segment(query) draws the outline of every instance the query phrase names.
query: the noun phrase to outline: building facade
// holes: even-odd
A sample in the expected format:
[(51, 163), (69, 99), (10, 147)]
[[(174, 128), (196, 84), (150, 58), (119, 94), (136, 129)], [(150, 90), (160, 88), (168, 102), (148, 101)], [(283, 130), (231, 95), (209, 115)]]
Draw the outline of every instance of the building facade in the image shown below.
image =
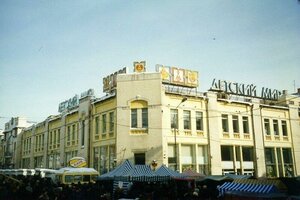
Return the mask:
[(1, 151), (0, 160), (1, 168), (6, 168), (11, 169), (9, 168), (14, 168), (18, 165), (16, 163), (21, 159), (20, 155), (21, 151), (18, 145), (19, 145), (20, 141), (21, 138), (19, 136), (23, 129), (32, 125), (33, 123), (27, 121), (27, 119), (22, 117), (14, 117), (9, 120), (9, 122), (5, 123), (5, 127), (3, 132), (3, 136), (1, 138), (1, 148), (0, 146)]
[(68, 161), (73, 157), (82, 157), (86, 159), (89, 167), (93, 167), (102, 174), (108, 172), (127, 159), (136, 164), (150, 164), (155, 162), (159, 165), (165, 164), (169, 167), (182, 172), (189, 168), (206, 175), (217, 175), (229, 173), (240, 174), (249, 174), (259, 177), (280, 177), (295, 176), (300, 174), (300, 149), (299, 145), (300, 139), (300, 92), (292, 95), (275, 90), (263, 89), (258, 98), (258, 90), (255, 86), (223, 81), (213, 81), (211, 89), (205, 93), (197, 92), (198, 80), (198, 73), (190, 70), (159, 66), (156, 72), (146, 72), (144, 63), (135, 63), (135, 70), (132, 74), (125, 68), (108, 76), (103, 79), (103, 91), (107, 94), (100, 98), (94, 98), (92, 92), (84, 92), (80, 98), (72, 98), (60, 104), (59, 109), (61, 113), (56, 116), (50, 116), (44, 121), (25, 129), (19, 135), (20, 157), (16, 162), (18, 168), (34, 168), (38, 167), (53, 168), (60, 168), (68, 165)]

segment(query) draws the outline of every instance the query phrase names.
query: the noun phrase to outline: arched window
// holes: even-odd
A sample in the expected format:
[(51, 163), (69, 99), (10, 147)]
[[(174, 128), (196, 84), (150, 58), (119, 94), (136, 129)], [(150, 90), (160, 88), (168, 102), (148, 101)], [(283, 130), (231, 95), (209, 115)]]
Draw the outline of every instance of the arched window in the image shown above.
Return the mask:
[(148, 104), (146, 101), (142, 100), (134, 100), (136, 101), (132, 101), (130, 105), (131, 111), (131, 128), (148, 128)]

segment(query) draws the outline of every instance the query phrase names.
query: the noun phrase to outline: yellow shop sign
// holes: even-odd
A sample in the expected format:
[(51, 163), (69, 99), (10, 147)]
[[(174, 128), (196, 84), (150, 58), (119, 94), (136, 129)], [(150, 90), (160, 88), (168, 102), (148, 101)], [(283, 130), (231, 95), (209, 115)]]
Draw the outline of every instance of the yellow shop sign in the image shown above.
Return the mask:
[(72, 167), (78, 168), (85, 167), (87, 164), (84, 158), (80, 157), (74, 157), (69, 160), (69, 165)]

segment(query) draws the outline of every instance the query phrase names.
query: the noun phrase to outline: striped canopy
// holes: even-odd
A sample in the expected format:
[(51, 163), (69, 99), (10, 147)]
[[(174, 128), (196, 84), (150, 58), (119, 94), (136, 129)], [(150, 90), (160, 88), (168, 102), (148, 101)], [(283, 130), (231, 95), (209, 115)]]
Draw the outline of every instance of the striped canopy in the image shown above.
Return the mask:
[(185, 176), (171, 169), (164, 165), (162, 165), (154, 172), (159, 176), (163, 176), (171, 178), (169, 179), (174, 178), (184, 178)]
[(231, 192), (232, 191), (236, 191), (252, 193), (263, 194), (268, 194), (278, 192), (278, 190), (275, 185), (254, 184), (246, 184), (234, 182), (226, 182), (220, 186), (218, 186), (219, 196), (224, 196), (227, 191)]
[(116, 176), (117, 177), (118, 177), (126, 174), (134, 168), (134, 166), (127, 160), (124, 161), (124, 162), (113, 170), (98, 177), (98, 180), (114, 180)]
[(129, 181), (145, 182), (150, 181), (163, 181), (168, 179), (170, 177), (164, 176), (160, 176), (158, 175), (153, 171), (149, 165), (135, 165), (132, 169), (125, 174), (122, 175), (115, 178), (117, 179), (114, 180)]

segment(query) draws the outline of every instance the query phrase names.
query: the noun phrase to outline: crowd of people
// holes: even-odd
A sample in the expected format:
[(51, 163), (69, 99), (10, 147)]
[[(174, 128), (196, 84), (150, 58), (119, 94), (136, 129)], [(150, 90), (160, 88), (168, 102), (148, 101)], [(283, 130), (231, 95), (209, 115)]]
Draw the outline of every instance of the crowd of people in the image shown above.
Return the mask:
[(56, 184), (51, 181), (51, 179), (43, 178), (39, 176), (16, 176), (10, 177), (2, 175), (0, 177), (0, 200), (25, 200), (29, 199), (34, 200), (80, 200), (84, 199), (91, 200), (99, 200), (102, 195), (96, 184), (91, 183), (85, 184), (80, 184), (82, 183), (68, 185)]
[[(175, 184), (175, 182), (167, 183), (143, 183), (143, 182), (131, 184), (129, 189), (125, 192), (120, 188), (113, 188), (111, 183), (108, 182), (104, 183), (90, 183), (84, 184), (80, 183), (68, 185), (53, 183), (51, 179), (43, 178), (39, 176), (10, 176), (0, 175), (0, 200), (44, 200), (98, 200), (119, 199), (126, 198), (143, 200), (142, 199), (148, 200), (169, 199), (209, 199), (210, 194), (206, 186), (191, 187), (191, 184)], [(107, 187), (109, 185), (112, 187)]]

